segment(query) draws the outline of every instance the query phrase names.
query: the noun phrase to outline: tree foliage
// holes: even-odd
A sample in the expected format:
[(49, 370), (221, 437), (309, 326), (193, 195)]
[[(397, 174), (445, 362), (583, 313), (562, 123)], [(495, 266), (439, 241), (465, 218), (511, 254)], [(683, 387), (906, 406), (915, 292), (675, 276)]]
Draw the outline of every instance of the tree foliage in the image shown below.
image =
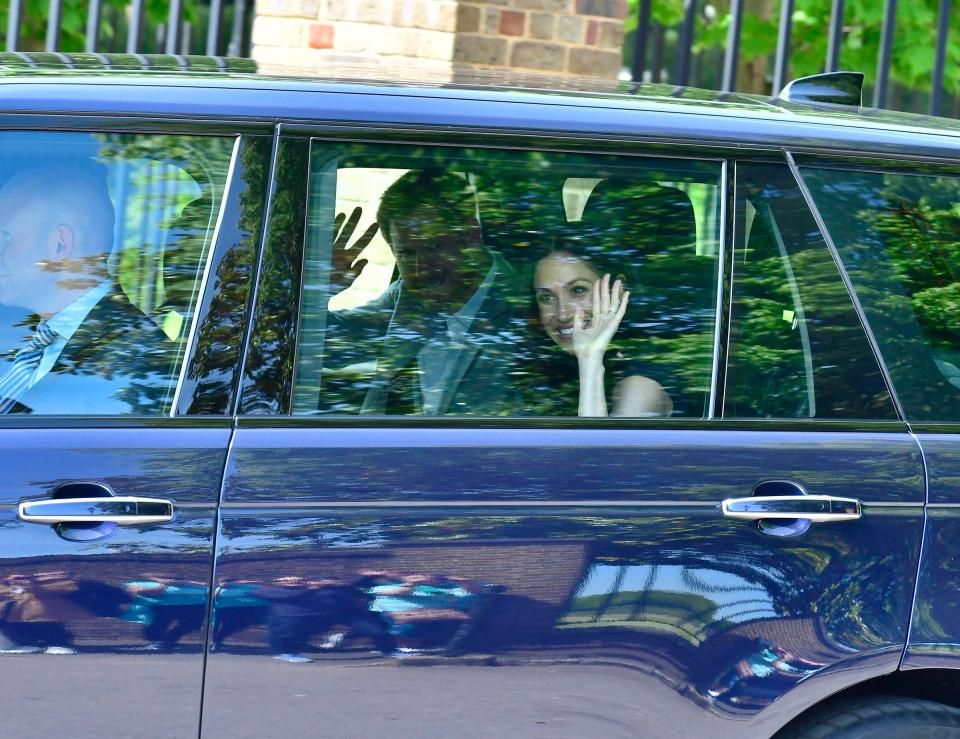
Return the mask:
[(875, 334), (903, 406), (909, 417), (920, 420), (954, 420), (960, 417), (960, 263), (960, 179), (955, 176), (924, 176), (894, 172), (845, 171), (808, 168), (803, 173), (841, 254)]
[[(129, 19), (130, 0), (101, 0), (101, 16), (98, 51), (124, 49)], [(66, 52), (82, 52), (85, 47), (90, 0), (63, 0), (60, 42), (60, 50)], [(21, 16), (22, 21), (19, 44), (21, 50), (42, 50), (45, 44), (49, 11), (49, 0), (24, 0)], [(144, 20), (147, 27), (156, 27), (167, 22), (170, 0), (146, 0), (144, 7)], [(196, 23), (207, 10), (189, 0), (183, 4), (183, 22)], [(142, 36), (142, 52), (153, 52), (161, 50), (155, 36), (145, 32)], [(4, 3), (0, 8), (0, 26), (6, 29), (9, 15), (9, 3)]]
[[(894, 38), (894, 51), (891, 63), (891, 80), (911, 90), (927, 91), (931, 88), (938, 23), (939, 0), (913, 0), (897, 5)], [(875, 82), (884, 9), (884, 4), (873, 0), (846, 0), (844, 17), (844, 37), (840, 57), (840, 68), (864, 72), (868, 87)], [(790, 77), (798, 77), (824, 71), (832, 0), (796, 0), (792, 21)], [(772, 55), (776, 50), (779, 19), (779, 3), (771, 3), (769, 9), (758, 11), (748, 3), (742, 26), (740, 46), (741, 60), (747, 62)], [(710, 10), (699, 14), (695, 50), (706, 51), (725, 47), (731, 19), (727, 2), (701, 5), (701, 9), (716, 7), (719, 12)], [(945, 89), (952, 94), (960, 94), (960, 35), (954, 30), (948, 37), (944, 82)], [(656, 0), (652, 7), (652, 19), (668, 28), (683, 22), (683, 0)], [(627, 31), (635, 28), (639, 0), (630, 0)]]

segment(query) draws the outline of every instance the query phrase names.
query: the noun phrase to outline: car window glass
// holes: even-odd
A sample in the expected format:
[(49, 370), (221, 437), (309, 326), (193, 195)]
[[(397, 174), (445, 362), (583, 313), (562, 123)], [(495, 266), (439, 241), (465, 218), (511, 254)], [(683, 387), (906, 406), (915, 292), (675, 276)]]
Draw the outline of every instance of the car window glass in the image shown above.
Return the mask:
[(171, 409), (231, 158), (233, 139), (160, 135), (36, 133), (0, 133), (0, 414), (165, 414)]
[(803, 167), (802, 175), (840, 254), (883, 355), (907, 418), (929, 421), (960, 421), (960, 177), (851, 169)]
[(895, 412), (881, 374), (842, 278), (789, 170), (782, 165), (740, 164), (737, 168), (737, 230), (734, 259), (730, 338), (724, 416), (734, 418), (790, 418), (855, 419), (895, 418)]
[(581, 369), (572, 347), (577, 304), (586, 329), (608, 319), (593, 310), (593, 285), (608, 273), (610, 286), (619, 278), (630, 292), (623, 316), (606, 348), (600, 385), (606, 406), (613, 415), (704, 417), (711, 381), (719, 242), (720, 162), (402, 147), (339, 146), (317, 142), (312, 147), (306, 242), (292, 407), (295, 415), (401, 415), (576, 416), (581, 410)]

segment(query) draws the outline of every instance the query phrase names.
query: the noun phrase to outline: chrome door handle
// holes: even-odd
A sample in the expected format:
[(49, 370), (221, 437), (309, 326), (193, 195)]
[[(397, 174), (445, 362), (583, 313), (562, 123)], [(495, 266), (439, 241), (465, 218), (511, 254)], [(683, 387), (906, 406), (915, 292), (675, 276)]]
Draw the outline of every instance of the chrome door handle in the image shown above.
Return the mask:
[(723, 515), (729, 518), (748, 520), (787, 519), (806, 519), (812, 522), (829, 522), (855, 520), (861, 518), (861, 505), (859, 500), (819, 495), (793, 495), (789, 496), (764, 496), (727, 499), (721, 503)]
[(173, 503), (167, 500), (127, 496), (111, 496), (105, 497), (46, 499), (21, 502), (19, 506), (18, 516), (21, 521), (40, 523), (91, 522), (111, 522), (121, 525), (133, 525), (152, 524), (169, 522), (173, 516)]

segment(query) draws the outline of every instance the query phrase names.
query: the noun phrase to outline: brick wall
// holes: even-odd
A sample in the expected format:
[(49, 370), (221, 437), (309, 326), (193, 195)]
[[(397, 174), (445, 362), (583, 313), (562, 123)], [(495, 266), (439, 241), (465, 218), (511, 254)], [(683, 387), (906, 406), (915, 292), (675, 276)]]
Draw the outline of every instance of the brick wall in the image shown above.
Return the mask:
[(558, 75), (615, 78), (620, 68), (627, 0), (490, 0), (481, 3), (468, 0), (258, 0), (253, 31), (253, 56), (265, 70), (273, 66), (323, 70), (331, 65), (378, 64), (392, 70), (403, 67), (451, 70), (455, 67), (489, 68)]

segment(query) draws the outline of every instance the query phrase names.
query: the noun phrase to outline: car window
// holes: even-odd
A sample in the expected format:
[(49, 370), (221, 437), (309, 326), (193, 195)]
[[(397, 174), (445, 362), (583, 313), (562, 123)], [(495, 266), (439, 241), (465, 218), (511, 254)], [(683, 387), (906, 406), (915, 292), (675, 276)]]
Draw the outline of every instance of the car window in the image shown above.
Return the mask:
[[(307, 226), (292, 405), (294, 415), (563, 416), (704, 417), (712, 375), (719, 234), (721, 162), (669, 159), (587, 156), (473, 149), (347, 145), (312, 143)], [(612, 305), (621, 303), (617, 280), (628, 292), (620, 319)], [(584, 386), (603, 397), (582, 398)]]
[(784, 165), (738, 164), (737, 173), (736, 243), (734, 256), (730, 338), (724, 416), (734, 418), (890, 419), (896, 417), (884, 380), (836, 264), (789, 170)]
[(960, 421), (960, 197), (960, 176), (953, 174), (920, 174), (827, 166), (805, 166), (801, 174), (834, 241), (881, 350), (907, 418), (928, 421)]
[(0, 133), (0, 414), (166, 414), (172, 406), (233, 150), (233, 139), (188, 136), (36, 132)]

